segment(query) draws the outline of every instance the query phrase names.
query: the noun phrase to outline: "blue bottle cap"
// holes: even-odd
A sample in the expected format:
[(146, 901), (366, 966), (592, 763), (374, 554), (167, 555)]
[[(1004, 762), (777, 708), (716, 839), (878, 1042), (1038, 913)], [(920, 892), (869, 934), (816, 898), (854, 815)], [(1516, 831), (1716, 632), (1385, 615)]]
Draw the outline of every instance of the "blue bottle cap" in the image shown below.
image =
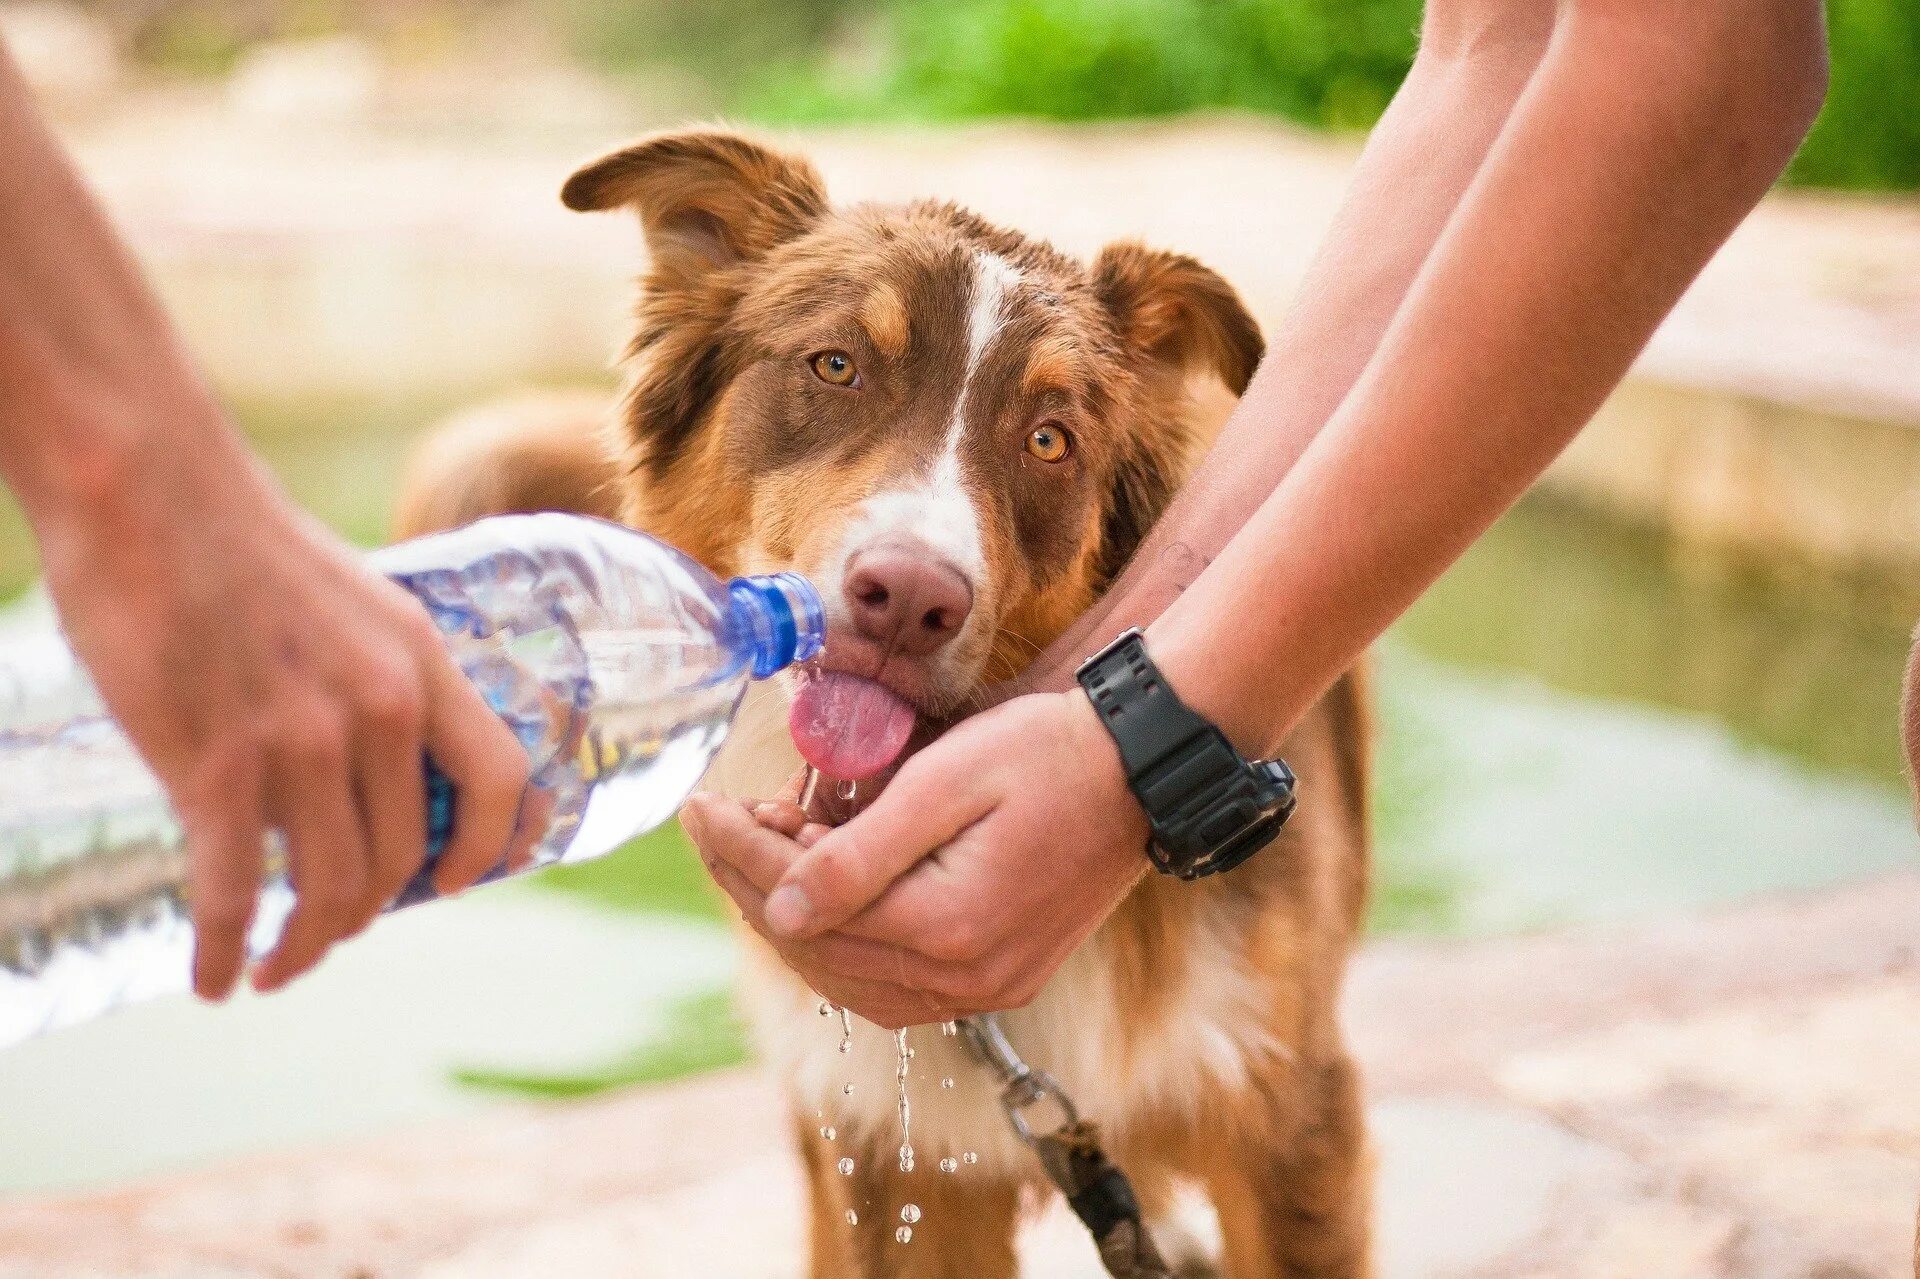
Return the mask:
[(787, 572), (734, 578), (728, 585), (740, 633), (749, 648), (754, 678), (763, 679), (795, 663), (805, 661), (822, 651), (825, 638), (824, 606), (814, 585), (796, 573)]

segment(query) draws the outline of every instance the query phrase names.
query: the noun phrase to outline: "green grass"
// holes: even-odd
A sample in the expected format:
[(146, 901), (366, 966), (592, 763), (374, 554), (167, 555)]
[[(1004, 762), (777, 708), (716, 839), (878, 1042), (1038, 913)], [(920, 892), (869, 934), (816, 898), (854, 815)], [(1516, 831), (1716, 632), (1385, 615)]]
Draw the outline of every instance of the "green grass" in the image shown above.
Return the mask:
[(679, 1001), (669, 1008), (660, 1034), (642, 1046), (596, 1068), (575, 1072), (518, 1072), (483, 1069), (455, 1070), (454, 1080), (471, 1087), (545, 1100), (576, 1100), (614, 1089), (663, 1083), (740, 1064), (748, 1059), (748, 1048), (743, 1028), (727, 991), (714, 991)]
[(662, 913), (712, 920), (728, 918), (719, 893), (677, 823), (671, 823), (633, 841), (606, 857), (575, 865), (554, 867), (529, 880), (531, 890), (569, 894), (605, 908), (632, 913)]

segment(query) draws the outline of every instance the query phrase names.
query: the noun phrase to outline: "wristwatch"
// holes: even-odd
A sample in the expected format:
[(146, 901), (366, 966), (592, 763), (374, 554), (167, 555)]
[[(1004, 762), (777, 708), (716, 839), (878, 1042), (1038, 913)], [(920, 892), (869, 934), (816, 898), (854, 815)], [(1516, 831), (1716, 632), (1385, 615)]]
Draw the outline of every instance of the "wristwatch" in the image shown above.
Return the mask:
[(1145, 810), (1152, 829), (1146, 853), (1156, 869), (1188, 881), (1232, 869), (1274, 839), (1295, 808), (1295, 775), (1282, 759), (1250, 761), (1239, 754), (1217, 726), (1182, 702), (1149, 656), (1140, 629), (1130, 628), (1083, 664), (1075, 674), (1119, 751), (1129, 788)]

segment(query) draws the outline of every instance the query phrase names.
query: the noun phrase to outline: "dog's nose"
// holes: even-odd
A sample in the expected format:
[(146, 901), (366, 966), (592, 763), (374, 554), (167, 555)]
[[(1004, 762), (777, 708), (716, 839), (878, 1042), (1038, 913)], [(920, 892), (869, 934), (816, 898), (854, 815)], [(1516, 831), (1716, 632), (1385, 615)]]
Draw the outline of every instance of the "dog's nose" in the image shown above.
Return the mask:
[(958, 635), (973, 607), (973, 588), (963, 575), (929, 549), (903, 542), (887, 542), (861, 550), (848, 561), (842, 588), (854, 625), (862, 635), (905, 655), (929, 656)]

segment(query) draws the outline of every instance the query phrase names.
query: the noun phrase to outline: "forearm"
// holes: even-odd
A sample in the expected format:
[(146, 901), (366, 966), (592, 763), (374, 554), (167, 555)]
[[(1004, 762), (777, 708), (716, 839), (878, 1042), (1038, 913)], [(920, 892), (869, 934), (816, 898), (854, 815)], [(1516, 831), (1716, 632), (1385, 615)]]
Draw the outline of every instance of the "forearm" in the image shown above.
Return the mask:
[(1356, 382), (1542, 56), (1554, 23), (1551, 0), (1486, 5), (1477, 0), (1437, 0), (1427, 8), (1419, 54), (1406, 80), (1368, 139), (1336, 217), (1303, 277), (1296, 300), (1251, 384), (1210, 451), (1110, 590), (1038, 661), (1023, 683), (1039, 688), (1070, 688), (1076, 664), (1123, 628), (1150, 623), (1184, 590), (1275, 489)]
[[(38, 115), (17, 69), (0, 46), (0, 473), (44, 539), (54, 526), (98, 507), (147, 461), (163, 455), (172, 463), (211, 451), (245, 454), (226, 429), (158, 303), (105, 216)], [(165, 439), (154, 438), (163, 422)]]
[(1543, 62), (1353, 391), (1251, 520), (1150, 631), (1150, 643), (1184, 694), (1249, 750), (1270, 749), (1333, 679), (1535, 479), (1602, 402), (1689, 282), (1779, 174), (1811, 120), (1822, 86), (1818, 8), (1780, 5), (1661, 7), (1656, 16), (1605, 3), (1564, 10)]

